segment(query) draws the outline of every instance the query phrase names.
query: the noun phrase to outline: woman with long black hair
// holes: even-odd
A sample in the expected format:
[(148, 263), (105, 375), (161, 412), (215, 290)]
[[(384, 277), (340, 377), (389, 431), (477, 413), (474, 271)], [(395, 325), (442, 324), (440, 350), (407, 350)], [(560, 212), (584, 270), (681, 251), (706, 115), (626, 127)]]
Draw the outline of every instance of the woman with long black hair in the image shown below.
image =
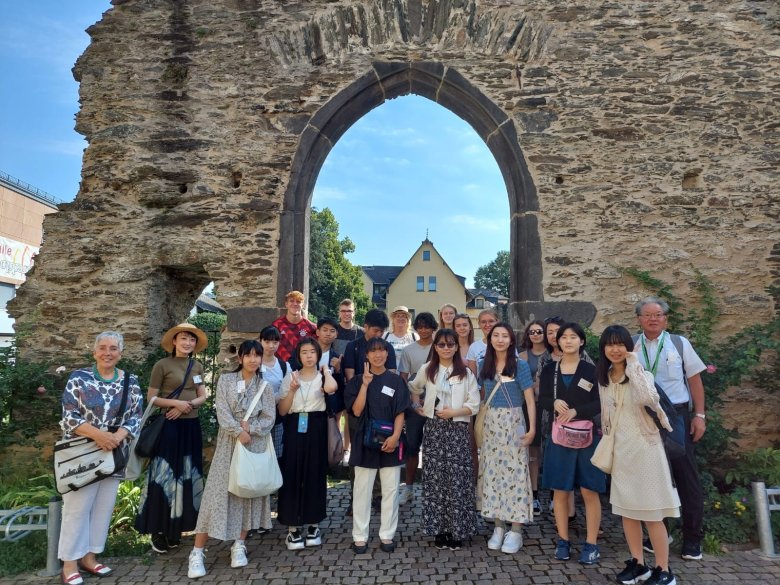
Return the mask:
[(460, 357), (456, 332), (450, 329), (439, 329), (434, 338), (432, 359), (420, 368), (410, 386), (410, 391), (417, 396), (424, 394), (425, 398), (417, 413), (425, 416), (423, 452), (423, 526), (427, 535), (435, 535), (434, 545), (438, 548), (461, 549), (463, 540), (471, 537), (476, 530), (475, 498), (470, 443), (469, 420), (479, 409), (479, 393), (476, 379)]
[[(536, 411), (532, 377), (527, 362), (517, 358), (515, 333), (509, 323), (499, 322), (493, 326), (487, 338), (487, 348), (479, 369), (479, 377), (488, 410), (485, 417), (480, 458), (478, 493), (483, 517), (495, 520), (495, 529), (488, 543), (488, 548), (510, 554), (518, 552), (522, 546), (521, 525), (533, 521), (531, 481), (528, 466), (528, 448), (535, 434)], [(524, 402), (527, 408), (530, 422), (526, 431), (522, 407)], [(511, 526), (509, 531), (506, 526), (508, 522)]]

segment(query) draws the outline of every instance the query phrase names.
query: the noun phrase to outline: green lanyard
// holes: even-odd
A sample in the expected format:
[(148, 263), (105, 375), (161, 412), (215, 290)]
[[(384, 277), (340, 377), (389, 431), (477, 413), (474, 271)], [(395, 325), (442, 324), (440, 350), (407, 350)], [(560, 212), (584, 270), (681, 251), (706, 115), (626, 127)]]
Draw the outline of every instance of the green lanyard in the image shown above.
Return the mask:
[[(655, 359), (650, 370), (654, 377), (656, 376), (657, 368), (664, 344), (665, 338), (665, 331), (661, 337), (655, 358)], [(647, 366), (650, 366), (650, 361), (645, 342), (645, 336), (643, 333), (641, 337), (641, 342), (643, 353)]]

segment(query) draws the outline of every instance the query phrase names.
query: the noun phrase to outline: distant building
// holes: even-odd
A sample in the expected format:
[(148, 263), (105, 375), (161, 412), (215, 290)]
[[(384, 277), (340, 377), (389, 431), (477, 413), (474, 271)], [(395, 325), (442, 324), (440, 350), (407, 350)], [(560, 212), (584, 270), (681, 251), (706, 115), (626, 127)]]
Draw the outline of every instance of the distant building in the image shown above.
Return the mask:
[(483, 309), (506, 303), (509, 299), (490, 289), (466, 289), (465, 284), (465, 277), (456, 275), (436, 249), (432, 242), (426, 238), (404, 266), (361, 266), (365, 293), (371, 298), (374, 305), (387, 311), (396, 306), (403, 305), (408, 307), (413, 315), (425, 311), (431, 312), (438, 317), (438, 310), (443, 304), (448, 303), (455, 305), (458, 311), (468, 313), (475, 326), (478, 313)]
[(34, 257), (38, 252), (43, 240), (42, 224), (44, 216), (57, 211), (57, 200), (52, 196), (0, 171), (0, 345), (8, 345), (14, 334), (13, 321), (8, 315), (6, 309), (7, 303), (16, 295), (16, 289), (25, 279), (25, 274), (32, 267)]

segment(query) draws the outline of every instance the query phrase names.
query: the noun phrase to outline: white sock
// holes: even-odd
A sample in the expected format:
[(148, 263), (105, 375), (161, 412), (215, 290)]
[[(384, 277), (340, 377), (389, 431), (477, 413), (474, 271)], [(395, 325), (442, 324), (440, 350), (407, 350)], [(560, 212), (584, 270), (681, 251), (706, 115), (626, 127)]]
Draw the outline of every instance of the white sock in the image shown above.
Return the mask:
[(193, 552), (196, 552), (203, 553), (204, 549), (204, 547), (193, 547)]

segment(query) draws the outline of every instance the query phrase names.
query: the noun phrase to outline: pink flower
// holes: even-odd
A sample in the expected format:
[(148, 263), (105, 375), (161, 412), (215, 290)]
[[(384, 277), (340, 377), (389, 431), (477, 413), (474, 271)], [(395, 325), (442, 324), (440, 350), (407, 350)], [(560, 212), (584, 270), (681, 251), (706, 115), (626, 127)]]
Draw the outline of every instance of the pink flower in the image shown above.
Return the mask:
[(711, 364), (710, 364), (706, 366), (706, 372), (710, 374), (712, 374), (716, 372), (717, 371), (717, 367), (715, 365)]
[(46, 389), (43, 385), (42, 385), (37, 388), (37, 393), (41, 395), (45, 394), (47, 390)]

